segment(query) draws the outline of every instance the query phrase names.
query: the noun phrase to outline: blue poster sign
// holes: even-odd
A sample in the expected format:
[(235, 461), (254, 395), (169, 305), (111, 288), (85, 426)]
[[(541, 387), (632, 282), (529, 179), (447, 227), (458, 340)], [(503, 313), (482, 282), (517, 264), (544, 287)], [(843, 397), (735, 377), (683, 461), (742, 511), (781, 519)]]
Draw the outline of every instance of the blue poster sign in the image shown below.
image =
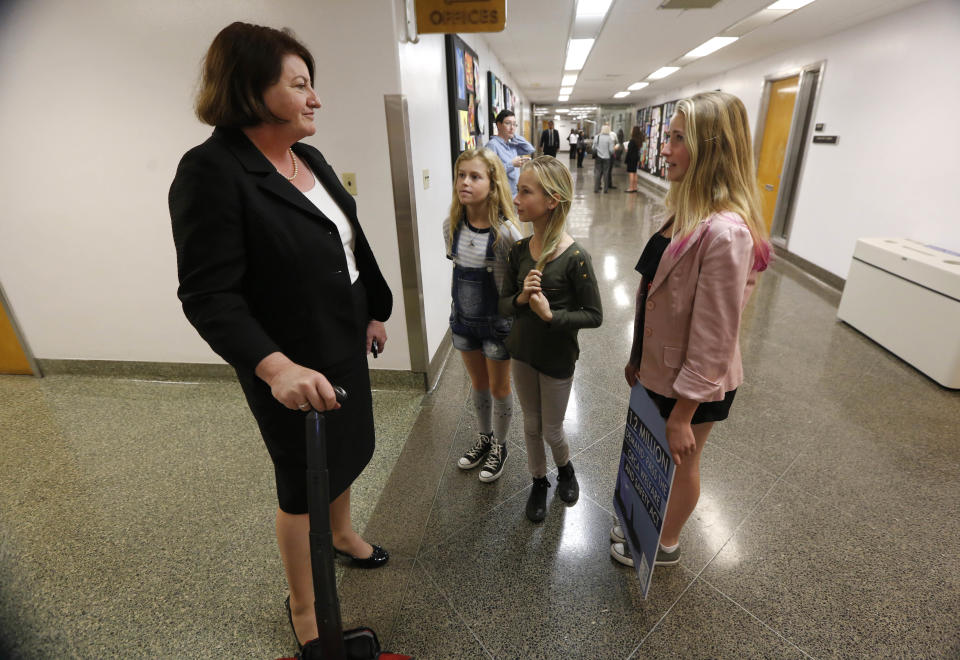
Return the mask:
[(613, 504), (640, 579), (644, 598), (648, 593), (675, 470), (666, 435), (665, 421), (642, 385), (638, 384), (632, 388)]

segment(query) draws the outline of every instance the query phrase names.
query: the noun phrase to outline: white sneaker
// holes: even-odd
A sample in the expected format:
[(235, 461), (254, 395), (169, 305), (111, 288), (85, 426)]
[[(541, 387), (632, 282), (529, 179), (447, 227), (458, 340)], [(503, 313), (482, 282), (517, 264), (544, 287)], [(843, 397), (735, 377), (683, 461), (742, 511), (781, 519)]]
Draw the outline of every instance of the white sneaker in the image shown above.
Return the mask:
[(618, 542), (611, 544), (610, 551), (611, 557), (618, 562), (626, 566), (634, 567), (634, 561), (629, 550), (629, 548), (625, 543)]

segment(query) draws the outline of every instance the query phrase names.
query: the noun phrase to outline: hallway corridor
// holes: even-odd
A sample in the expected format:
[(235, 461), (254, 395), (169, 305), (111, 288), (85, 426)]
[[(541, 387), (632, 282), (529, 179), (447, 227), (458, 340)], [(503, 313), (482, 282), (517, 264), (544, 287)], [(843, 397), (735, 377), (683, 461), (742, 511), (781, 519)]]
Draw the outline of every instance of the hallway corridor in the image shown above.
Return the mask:
[[(614, 171), (615, 191), (593, 194), (592, 160), (574, 172), (577, 193), (567, 229), (592, 255), (604, 302), (603, 326), (580, 332), (581, 353), (565, 426), (582, 492), (577, 505), (566, 507), (550, 489), (545, 523), (533, 526), (523, 515), (531, 478), (526, 470), (520, 404), (516, 404), (504, 477), (490, 485), (455, 464), (477, 433), (465, 368), (452, 351), (436, 389), (428, 394), (404, 390), (374, 391), (378, 452), (354, 488), (354, 521), (365, 537), (391, 551), (389, 566), (372, 572), (338, 568), (344, 626), (370, 625), (386, 647), (424, 660), (455, 658), (561, 658), (896, 657), (957, 658), (960, 648), (960, 394), (944, 389), (835, 318), (839, 295), (782, 260), (761, 276), (746, 311), (741, 336), (745, 376), (728, 421), (716, 425), (704, 452), (701, 500), (682, 537), (682, 564), (656, 568), (649, 598), (643, 601), (634, 572), (608, 557), (612, 499), (629, 393), (622, 377), (632, 330), (637, 258), (663, 207), (646, 193), (627, 194), (623, 166)], [(183, 382), (97, 376), (3, 377), (0, 384), (0, 658), (275, 658), (295, 652), (284, 609), (285, 582), (273, 532), (275, 497), (269, 460), (236, 381)]]

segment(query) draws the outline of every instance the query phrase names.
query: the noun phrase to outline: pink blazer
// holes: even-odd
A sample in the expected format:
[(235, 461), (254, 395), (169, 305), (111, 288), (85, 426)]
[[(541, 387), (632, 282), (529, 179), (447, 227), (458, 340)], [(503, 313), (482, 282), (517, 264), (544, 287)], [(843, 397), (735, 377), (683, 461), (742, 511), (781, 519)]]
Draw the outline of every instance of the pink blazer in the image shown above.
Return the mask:
[(752, 237), (742, 218), (737, 213), (725, 212), (706, 217), (677, 253), (673, 240), (665, 252), (647, 294), (643, 334), (642, 356), (638, 377), (645, 387), (664, 396), (689, 399), (702, 402), (723, 400), (725, 393), (739, 386), (744, 379), (738, 338), (742, 313), (756, 280)]

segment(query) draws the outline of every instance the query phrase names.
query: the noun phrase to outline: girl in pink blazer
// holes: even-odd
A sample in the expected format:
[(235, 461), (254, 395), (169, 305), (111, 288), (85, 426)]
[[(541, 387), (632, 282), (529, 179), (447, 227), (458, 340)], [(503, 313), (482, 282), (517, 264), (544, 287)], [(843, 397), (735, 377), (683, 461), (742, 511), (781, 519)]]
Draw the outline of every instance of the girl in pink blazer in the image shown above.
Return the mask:
[[(640, 381), (665, 417), (669, 447), (677, 467), (655, 564), (676, 565), (680, 558), (679, 537), (683, 526), (696, 506), (700, 494), (699, 459), (713, 423), (726, 419), (743, 375), (738, 337), (742, 311), (755, 284), (756, 274), (768, 266), (771, 249), (765, 237), (746, 109), (738, 97), (723, 92), (706, 92), (678, 102), (662, 151), (671, 188), (665, 202), (670, 218), (648, 242), (636, 267), (643, 277), (638, 291), (633, 346), (624, 376), (631, 387)], [(622, 564), (634, 565), (619, 525), (611, 531), (611, 555)]]

